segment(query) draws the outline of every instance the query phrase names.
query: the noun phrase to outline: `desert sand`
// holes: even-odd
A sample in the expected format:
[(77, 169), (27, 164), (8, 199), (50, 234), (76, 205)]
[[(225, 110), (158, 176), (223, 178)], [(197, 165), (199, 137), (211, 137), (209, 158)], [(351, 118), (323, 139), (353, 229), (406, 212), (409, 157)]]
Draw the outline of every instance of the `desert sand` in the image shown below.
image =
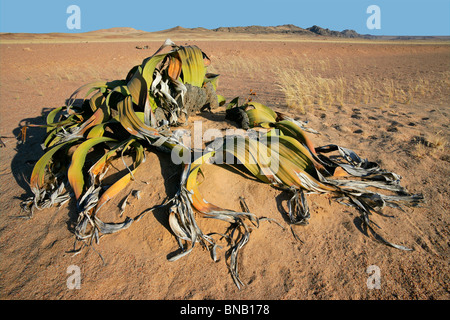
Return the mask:
[[(150, 36), (114, 37), (85, 35), (75, 38), (62, 36), (3, 35), (0, 43), (0, 134), (5, 145), (0, 150), (0, 273), (0, 299), (234, 299), (238, 300), (393, 299), (449, 299), (449, 295), (450, 118), (450, 43), (443, 41), (392, 41), (256, 36), (214, 37), (210, 33), (173, 31)], [(421, 207), (401, 210), (385, 209), (386, 216), (373, 216), (381, 235), (394, 243), (410, 247), (414, 251), (402, 251), (385, 245), (363, 232), (358, 212), (353, 208), (344, 206), (324, 195), (308, 195), (312, 215), (308, 226), (294, 226), (299, 241), (294, 238), (285, 219), (287, 195), (242, 173), (223, 166), (205, 167), (201, 191), (209, 202), (232, 209), (239, 209), (239, 196), (245, 197), (250, 211), (260, 217), (270, 217), (286, 228), (265, 221), (252, 231), (250, 240), (239, 255), (240, 276), (246, 287), (238, 290), (228, 272), (224, 250), (219, 250), (220, 261), (214, 262), (208, 252), (199, 246), (189, 255), (172, 263), (167, 260), (179, 248), (168, 224), (166, 209), (157, 209), (121, 232), (101, 238), (100, 243), (74, 256), (71, 252), (75, 239), (72, 229), (76, 216), (75, 204), (37, 211), (32, 219), (20, 219), (20, 201), (31, 195), (27, 182), (34, 164), (43, 153), (40, 145), (45, 134), (45, 128), (29, 128), (24, 143), (17, 138), (22, 127), (27, 124), (43, 124), (49, 110), (63, 105), (72, 92), (85, 83), (101, 79), (111, 80), (124, 78), (129, 70), (154, 52), (168, 36), (178, 44), (198, 45), (212, 60), (211, 70), (220, 74), (218, 93), (230, 100), (239, 95), (243, 101), (252, 89), (254, 100), (308, 122), (308, 126), (320, 132), (310, 136), (316, 146), (333, 143), (354, 150), (362, 157), (377, 162), (384, 168), (403, 176), (402, 183), (411, 193), (422, 193), (427, 202)], [(306, 114), (294, 107), (287, 107), (286, 97), (280, 86), (279, 76), (286, 68), (319, 72), (325, 78), (340, 73), (350, 82), (364, 79), (380, 84), (390, 81), (403, 88), (405, 94), (414, 90), (415, 96), (407, 101), (386, 100), (334, 102), (305, 106)], [(139, 170), (139, 177), (108, 205), (106, 212), (118, 216), (120, 202), (130, 190), (141, 190), (141, 200), (132, 197), (124, 215), (133, 217), (173, 195), (177, 189), (179, 167), (171, 163), (168, 155), (148, 152), (147, 160)], [(226, 120), (224, 107), (190, 117), (190, 129), (194, 121), (202, 121), (203, 128), (233, 128), (236, 124)], [(67, 287), (70, 266), (79, 266), (82, 284), (78, 290)], [(367, 284), (369, 266), (377, 266), (380, 273), (380, 289), (371, 289)], [(220, 221), (201, 221), (207, 229), (221, 228)]]

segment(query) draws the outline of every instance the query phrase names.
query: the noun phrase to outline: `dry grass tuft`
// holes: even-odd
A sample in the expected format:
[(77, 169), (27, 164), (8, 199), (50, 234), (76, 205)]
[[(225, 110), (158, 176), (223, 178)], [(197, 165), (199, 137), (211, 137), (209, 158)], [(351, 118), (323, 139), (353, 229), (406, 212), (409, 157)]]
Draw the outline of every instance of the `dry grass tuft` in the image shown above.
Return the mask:
[(345, 98), (347, 83), (346, 79), (341, 76), (335, 79), (326, 78), (319, 75), (315, 75), (309, 70), (303, 71), (288, 69), (279, 69), (278, 74), (279, 88), (284, 94), (286, 99), (286, 103), (288, 107), (296, 109), (305, 114), (307, 108), (314, 105), (320, 107), (318, 108), (323, 109), (334, 104), (343, 105), (345, 102)]
[(429, 139), (422, 138), (416, 139), (414, 147), (411, 153), (415, 158), (422, 159), (428, 156), (435, 157), (439, 157), (443, 154), (447, 152), (448, 141), (446, 139), (442, 134), (441, 130)]
[(287, 106), (304, 113), (310, 108), (318, 108), (322, 110), (334, 105), (357, 104), (373, 105), (382, 108), (388, 108), (396, 104), (402, 104), (407, 105), (416, 100), (425, 99), (435, 96), (441, 97), (450, 90), (450, 72), (446, 71), (438, 76), (439, 81), (433, 81), (420, 77), (399, 80), (392, 78), (368, 76), (356, 73), (343, 64), (342, 60), (337, 58), (333, 65), (329, 59), (313, 61), (305, 58), (301, 67), (293, 67), (292, 65), (278, 66), (276, 72), (279, 88), (284, 95)]
[(448, 143), (444, 136), (441, 135), (441, 132), (438, 132), (437, 134), (433, 136), (430, 140), (430, 146), (435, 149), (442, 152), (445, 150), (448, 144)]

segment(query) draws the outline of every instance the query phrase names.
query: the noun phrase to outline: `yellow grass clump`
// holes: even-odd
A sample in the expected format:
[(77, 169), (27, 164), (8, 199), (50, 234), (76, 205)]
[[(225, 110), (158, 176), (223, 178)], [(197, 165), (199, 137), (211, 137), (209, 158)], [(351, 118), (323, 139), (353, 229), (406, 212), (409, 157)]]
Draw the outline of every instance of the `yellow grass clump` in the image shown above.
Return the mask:
[(328, 71), (332, 66), (329, 59), (312, 61), (307, 58), (299, 68), (292, 65), (278, 66), (275, 70), (279, 89), (284, 95), (286, 105), (306, 114), (308, 108), (314, 108), (325, 109), (333, 105), (358, 104), (372, 104), (380, 108), (389, 107), (395, 104), (410, 104), (417, 99), (423, 99), (443, 93), (450, 89), (450, 72), (446, 71), (438, 76), (439, 81), (434, 81), (421, 77), (398, 80), (391, 78), (354, 74), (351, 70), (347, 72), (341, 59), (337, 58), (332, 72)]

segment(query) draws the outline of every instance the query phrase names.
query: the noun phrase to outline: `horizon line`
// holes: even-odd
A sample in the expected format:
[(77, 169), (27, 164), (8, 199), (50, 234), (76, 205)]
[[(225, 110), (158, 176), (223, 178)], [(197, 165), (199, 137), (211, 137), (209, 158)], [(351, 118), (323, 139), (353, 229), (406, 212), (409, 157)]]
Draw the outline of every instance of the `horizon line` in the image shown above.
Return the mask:
[[(125, 27), (125, 26), (114, 27), (94, 29), (85, 31), (79, 30), (67, 30), (66, 32), (60, 31), (36, 32), (30, 32), (0, 31), (0, 34), (42, 34), (40, 35), (49, 34), (82, 34), (86, 33), (99, 31), (103, 30), (120, 29), (131, 29), (142, 32), (151, 33), (166, 31), (177, 28), (182, 28), (187, 30), (202, 29), (217, 32), (216, 29), (223, 28), (234, 28), (257, 27), (267, 27), (294, 26), (302, 29), (307, 30), (312, 27), (317, 26), (323, 29), (336, 32), (342, 32), (347, 30), (356, 32), (359, 36), (384, 37), (450, 37), (450, 33), (448, 34), (428, 34), (424, 35), (416, 34), (384, 34), (362, 33), (357, 32), (355, 29), (346, 28), (341, 30), (341, 31), (319, 26), (315, 24), (310, 27), (302, 27), (289, 23), (278, 25), (256, 25), (254, 24), (250, 25), (228, 26), (222, 26), (214, 28), (209, 28), (200, 26), (194, 27), (185, 27), (178, 25), (165, 29), (150, 31), (141, 29), (137, 29), (133, 27), (129, 26)], [(316, 34), (320, 36), (324, 36), (325, 35)], [(252, 34), (251, 31), (247, 33)], [(244, 31), (239, 33), (245, 33)]]

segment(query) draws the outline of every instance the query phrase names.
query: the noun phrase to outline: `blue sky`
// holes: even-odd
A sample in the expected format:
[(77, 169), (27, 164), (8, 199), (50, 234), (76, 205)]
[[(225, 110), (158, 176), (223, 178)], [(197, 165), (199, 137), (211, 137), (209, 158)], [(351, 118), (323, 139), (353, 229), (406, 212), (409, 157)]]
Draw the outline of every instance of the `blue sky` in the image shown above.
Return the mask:
[[(316, 1), (274, 0), (245, 1), (227, 0), (197, 1), (181, 0), (160, 1), (108, 0), (0, 0), (0, 32), (24, 32), (37, 33), (60, 32), (83, 32), (114, 27), (132, 27), (140, 30), (155, 31), (166, 29), (179, 25), (188, 28), (197, 27), (214, 28), (222, 26), (275, 25), (292, 24), (305, 28), (315, 25), (336, 30), (353, 29), (362, 34), (389, 35), (450, 35), (450, 0), (320, 0)], [(70, 15), (66, 11), (70, 5), (77, 5), (81, 12), (81, 30), (68, 30), (66, 22)], [(368, 29), (366, 23), (370, 15), (366, 11), (369, 5), (377, 5), (380, 9), (380, 29)]]

